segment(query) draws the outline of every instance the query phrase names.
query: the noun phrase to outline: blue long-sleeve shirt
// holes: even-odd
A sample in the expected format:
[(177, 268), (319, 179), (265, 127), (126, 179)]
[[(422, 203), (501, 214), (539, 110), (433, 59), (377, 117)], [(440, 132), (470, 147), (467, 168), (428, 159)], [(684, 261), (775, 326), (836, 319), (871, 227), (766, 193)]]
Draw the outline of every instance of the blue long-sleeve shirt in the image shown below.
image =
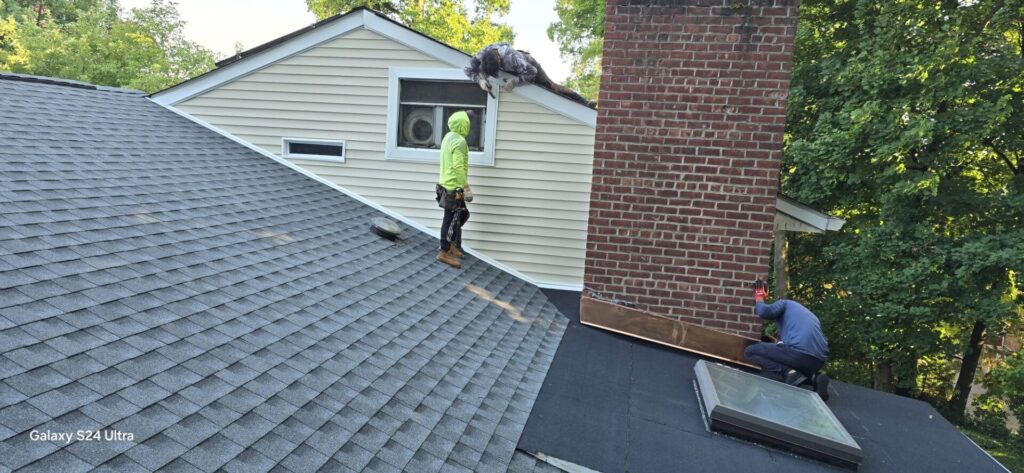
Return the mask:
[(755, 308), (757, 315), (763, 319), (775, 321), (778, 327), (779, 339), (786, 345), (799, 352), (812, 356), (821, 360), (827, 360), (829, 352), (828, 345), (821, 328), (819, 319), (808, 309), (796, 301), (785, 299), (781, 299), (769, 304), (758, 301)]

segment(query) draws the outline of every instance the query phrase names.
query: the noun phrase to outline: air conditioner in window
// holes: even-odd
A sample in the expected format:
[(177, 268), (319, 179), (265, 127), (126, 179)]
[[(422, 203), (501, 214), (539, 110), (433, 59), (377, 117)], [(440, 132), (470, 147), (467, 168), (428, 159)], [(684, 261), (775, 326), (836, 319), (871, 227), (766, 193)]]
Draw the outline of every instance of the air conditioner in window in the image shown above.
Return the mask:
[(434, 134), (434, 110), (425, 108), (418, 108), (405, 115), (401, 128), (404, 142), (412, 145), (425, 146), (432, 146)]

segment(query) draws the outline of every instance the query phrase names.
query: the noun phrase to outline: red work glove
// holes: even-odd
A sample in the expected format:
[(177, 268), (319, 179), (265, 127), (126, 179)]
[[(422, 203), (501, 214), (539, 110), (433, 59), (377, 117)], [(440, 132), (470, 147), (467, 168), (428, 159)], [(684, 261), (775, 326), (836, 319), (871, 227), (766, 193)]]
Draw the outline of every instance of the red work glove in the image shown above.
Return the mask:
[(757, 279), (754, 284), (754, 297), (756, 302), (763, 302), (768, 295), (768, 288), (766, 283), (760, 279)]

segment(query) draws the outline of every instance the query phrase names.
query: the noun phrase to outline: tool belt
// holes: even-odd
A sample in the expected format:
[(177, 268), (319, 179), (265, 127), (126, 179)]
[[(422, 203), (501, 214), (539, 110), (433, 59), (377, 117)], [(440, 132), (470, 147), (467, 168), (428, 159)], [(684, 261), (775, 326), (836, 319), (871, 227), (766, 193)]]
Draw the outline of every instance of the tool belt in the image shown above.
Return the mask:
[(463, 190), (461, 187), (449, 191), (439, 184), (437, 184), (435, 188), (436, 197), (439, 207), (440, 207), (446, 210), (454, 210), (460, 208), (465, 207), (464, 195)]

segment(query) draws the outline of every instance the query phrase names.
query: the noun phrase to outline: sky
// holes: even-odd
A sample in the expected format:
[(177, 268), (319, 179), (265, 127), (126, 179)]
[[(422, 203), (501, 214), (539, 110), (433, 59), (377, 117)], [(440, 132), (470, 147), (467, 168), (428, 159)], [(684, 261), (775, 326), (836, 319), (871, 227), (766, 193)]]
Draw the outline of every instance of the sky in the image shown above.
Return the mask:
[[(185, 35), (190, 39), (214, 51), (219, 59), (232, 55), (235, 50), (235, 44), (240, 42), (244, 49), (255, 47), (315, 22), (315, 16), (307, 10), (304, 0), (178, 0), (179, 10), (182, 19), (186, 22)], [(516, 34), (515, 47), (529, 51), (541, 64), (552, 79), (559, 82), (563, 81), (570, 73), (569, 65), (560, 56), (556, 45), (548, 39), (546, 32), (548, 25), (558, 19), (554, 11), (555, 0), (511, 0), (511, 11), (507, 19)], [(119, 0), (123, 8), (143, 7), (149, 4), (150, 0)]]

